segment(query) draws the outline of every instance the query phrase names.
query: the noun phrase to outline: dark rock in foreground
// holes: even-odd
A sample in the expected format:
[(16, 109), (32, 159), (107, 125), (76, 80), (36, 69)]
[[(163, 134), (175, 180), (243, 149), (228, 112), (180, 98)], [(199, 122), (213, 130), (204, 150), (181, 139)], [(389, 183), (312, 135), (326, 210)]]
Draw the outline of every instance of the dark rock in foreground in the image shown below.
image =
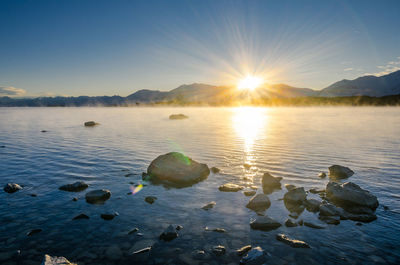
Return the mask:
[(18, 191), (22, 189), (22, 188), (19, 184), (13, 183), (8, 183), (4, 186), (3, 190), (8, 193), (13, 193)]
[(84, 123), (84, 126), (89, 127), (95, 126), (99, 124), (93, 121), (88, 121)]
[(34, 229), (30, 231), (27, 233), (27, 236), (31, 236), (38, 233), (42, 232), (42, 229)]
[(188, 119), (189, 117), (183, 114), (171, 114), (169, 117), (169, 119), (174, 120)]
[(208, 203), (201, 208), (204, 210), (208, 210), (213, 208), (216, 204), (217, 203), (213, 201)]
[(295, 227), (299, 225), (296, 223), (291, 219), (287, 219), (285, 222), (286, 227)]
[(113, 214), (105, 213), (107, 214), (101, 214), (101, 218), (108, 221), (109, 220), (111, 220), (117, 215)]
[(349, 182), (343, 184), (339, 184), (334, 182), (330, 182), (327, 184), (326, 191), (327, 197), (329, 200), (346, 208), (368, 207), (375, 211), (379, 204), (376, 196), (373, 195), (368, 191), (361, 188), (356, 184)]
[(41, 265), (77, 265), (74, 263), (72, 263), (68, 261), (65, 257), (62, 257), (50, 256), (46, 254), (43, 261), (42, 261)]
[(241, 256), (245, 254), (249, 251), (251, 250), (252, 246), (250, 245), (245, 245), (247, 246), (243, 246), (242, 248), (236, 250), (236, 254), (239, 256)]
[(78, 181), (72, 184), (67, 184), (60, 187), (59, 188), (60, 190), (73, 192), (77, 192), (85, 190), (88, 186), (89, 185), (82, 181)]
[(225, 254), (226, 250), (224, 246), (220, 245), (216, 246), (215, 245), (212, 249), (212, 252), (217, 256), (221, 256)]
[(221, 185), (219, 188), (220, 191), (225, 192), (236, 192), (242, 190), (244, 187), (241, 186), (236, 184), (231, 183), (228, 183)]
[(267, 195), (263, 194), (257, 194), (251, 198), (249, 202), (246, 206), (246, 207), (255, 211), (265, 210), (269, 208), (271, 204), (271, 203)]
[(276, 237), (277, 240), (283, 242), (288, 245), (294, 248), (310, 248), (310, 247), (306, 242), (299, 240), (289, 238), (287, 235), (281, 234), (277, 234)]
[(109, 190), (103, 189), (101, 190), (96, 190), (88, 192), (85, 196), (87, 202), (90, 203), (95, 204), (100, 203), (100, 204), (104, 202), (110, 198), (111, 197), (111, 193)]
[(257, 246), (250, 250), (247, 255), (240, 260), (240, 264), (245, 265), (261, 265), (265, 263), (266, 261), (266, 257), (265, 253), (261, 247)]
[(281, 224), (273, 219), (267, 216), (258, 216), (256, 219), (250, 222), (250, 225), (252, 229), (259, 230), (268, 231), (276, 229), (281, 226)]
[(276, 189), (281, 189), (281, 185), (280, 181), (282, 180), (282, 177), (275, 177), (270, 174), (271, 173), (265, 172), (262, 178), (262, 185), (264, 193), (270, 193)]
[(173, 186), (179, 187), (183, 187), (190, 186), (196, 183), (206, 179), (210, 173), (210, 171), (207, 165), (199, 163), (195, 161), (181, 153), (177, 152), (172, 152), (162, 155), (161, 155), (151, 162), (147, 170), (147, 179), (155, 183), (161, 183)]
[(157, 197), (153, 196), (147, 196), (146, 198), (145, 196), (145, 201), (150, 204), (153, 204), (157, 199)]
[(84, 219), (89, 219), (89, 215), (88, 217), (87, 215), (82, 213), (83, 214), (80, 214), (74, 217), (73, 220)]
[(169, 225), (167, 229), (160, 235), (160, 239), (164, 240), (165, 241), (170, 241), (178, 237), (178, 233), (177, 233), (175, 228), (171, 225)]
[(342, 178), (347, 178), (353, 175), (354, 173), (350, 168), (339, 165), (331, 165), (333, 166), (329, 167), (329, 176), (333, 178), (344, 179)]

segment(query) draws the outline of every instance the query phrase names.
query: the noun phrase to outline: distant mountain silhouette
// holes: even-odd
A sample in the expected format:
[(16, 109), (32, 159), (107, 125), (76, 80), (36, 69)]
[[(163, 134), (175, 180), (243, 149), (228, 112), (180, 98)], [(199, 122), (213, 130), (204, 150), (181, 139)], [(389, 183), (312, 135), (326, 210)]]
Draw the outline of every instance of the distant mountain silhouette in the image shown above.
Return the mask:
[[(253, 91), (243, 91), (239, 90), (235, 87), (223, 86), (216, 86), (205, 84), (197, 83), (186, 85), (182, 85), (170, 91), (146, 90), (140, 90), (126, 97), (115, 96), (109, 97), (110, 96), (90, 97), (86, 96), (74, 97), (54, 97), (22, 98), (0, 97), (0, 106), (117, 106), (128, 106), (142, 104), (165, 104), (188, 105), (204, 104), (219, 105), (250, 104), (273, 104), (272, 101), (279, 102), (283, 104), (315, 104), (339, 104), (343, 101), (345, 105), (371, 104), (381, 105), (386, 103), (391, 104), (398, 104), (398, 96), (392, 97), (386, 97), (379, 100), (375, 100), (369, 97), (380, 97), (400, 94), (400, 70), (390, 74), (378, 77), (376, 76), (366, 76), (360, 77), (354, 80), (343, 80), (335, 83), (319, 91), (314, 90), (307, 88), (300, 88), (294, 87), (284, 84), (266, 84), (262, 85)], [(326, 100), (322, 98), (339, 98), (338, 100)], [(293, 99), (312, 98), (312, 100), (295, 100)], [(354, 101), (350, 98), (342, 99), (339, 97), (355, 97)], [(358, 98), (364, 96), (361, 103)]]
[(367, 96), (384, 96), (391, 95), (400, 94), (400, 70), (389, 74), (379, 77), (371, 75), (360, 77), (356, 79), (352, 80), (343, 80), (335, 83), (325, 88), (320, 92), (319, 96), (327, 97), (350, 96), (358, 96), (362, 95)]

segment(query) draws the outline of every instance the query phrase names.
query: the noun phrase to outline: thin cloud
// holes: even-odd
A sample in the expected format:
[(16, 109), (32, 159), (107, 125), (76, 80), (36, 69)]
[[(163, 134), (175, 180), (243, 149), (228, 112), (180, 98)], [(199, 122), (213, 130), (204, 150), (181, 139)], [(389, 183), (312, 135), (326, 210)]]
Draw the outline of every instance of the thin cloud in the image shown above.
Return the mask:
[(396, 58), (398, 60), (390, 61), (385, 65), (383, 66), (378, 66), (376, 67), (382, 70), (382, 71), (374, 73), (365, 73), (365, 75), (370, 75), (381, 76), (389, 74), (396, 71), (400, 70), (400, 56)]
[(11, 86), (7, 87), (1, 87), (0, 85), (0, 96), (20, 96), (25, 94), (26, 92), (26, 90), (20, 88), (16, 88)]

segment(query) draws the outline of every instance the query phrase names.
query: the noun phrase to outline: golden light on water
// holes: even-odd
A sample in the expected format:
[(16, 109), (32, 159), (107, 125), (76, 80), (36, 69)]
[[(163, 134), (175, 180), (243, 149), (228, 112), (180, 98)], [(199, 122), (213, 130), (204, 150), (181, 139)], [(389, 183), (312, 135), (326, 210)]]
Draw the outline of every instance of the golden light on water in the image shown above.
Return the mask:
[(233, 119), (232, 117), (233, 126), (238, 137), (242, 139), (244, 144), (244, 152), (252, 152), (255, 141), (261, 136), (264, 129), (268, 122), (268, 109), (264, 108), (252, 107), (239, 107), (234, 110)]
[(237, 86), (239, 90), (253, 90), (258, 87), (263, 83), (263, 79), (259, 77), (249, 75), (244, 78), (240, 80)]

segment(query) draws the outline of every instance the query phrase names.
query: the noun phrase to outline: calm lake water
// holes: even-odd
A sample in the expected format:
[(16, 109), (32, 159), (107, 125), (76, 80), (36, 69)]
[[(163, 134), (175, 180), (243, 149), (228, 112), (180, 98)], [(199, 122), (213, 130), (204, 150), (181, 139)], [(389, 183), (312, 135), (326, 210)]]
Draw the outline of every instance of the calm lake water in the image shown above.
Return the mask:
[[(11, 195), (0, 191), (0, 264), (39, 264), (45, 253), (65, 257), (79, 264), (237, 264), (239, 259), (232, 251), (245, 245), (260, 246), (269, 253), (267, 264), (400, 264), (400, 108), (142, 108), (0, 108), (0, 145), (5, 145), (0, 150), (0, 185), (15, 181), (25, 188)], [(219, 192), (218, 186), (227, 182), (258, 186), (261, 193), (260, 176), (267, 171), (283, 178), (282, 183), (311, 188), (325, 188), (329, 178), (320, 180), (317, 175), (334, 163), (350, 167), (356, 173), (349, 180), (377, 195), (380, 205), (376, 211), (378, 220), (358, 226), (351, 220), (341, 221), (340, 225), (327, 225), (318, 219), (318, 215), (305, 210), (299, 218), (326, 226), (325, 230), (302, 226), (289, 228), (284, 226), (269, 232), (251, 230), (249, 223), (257, 214), (245, 207), (249, 199), (241, 192), (229, 193)], [(200, 162), (220, 168), (222, 174), (211, 174), (208, 179), (191, 187), (179, 189), (167, 189), (162, 186), (148, 185), (135, 195), (128, 195), (132, 184), (141, 183), (141, 174), (157, 156), (171, 151), (182, 152)], [(284, 187), (268, 196), (273, 204), (265, 213), (283, 224), (290, 214), (280, 199), (286, 191)], [(87, 204), (84, 197), (87, 191), (104, 188), (112, 192), (111, 198), (103, 205)], [(278, 232), (310, 243), (311, 249), (295, 249), (274, 239)], [(170, 242), (160, 242), (158, 236), (170, 224), (183, 226), (178, 238)], [(77, 193), (59, 191), (58, 186), (82, 180), (90, 185), (87, 190)], [(130, 252), (151, 245), (155, 246), (149, 257), (145, 255), (131, 256)], [(226, 247), (226, 255), (215, 257), (210, 249), (218, 244)], [(191, 118), (184, 120), (168, 120), (171, 113), (184, 113)], [(120, 213), (111, 222), (100, 219), (100, 213)], [(101, 125), (91, 128), (84, 127), (83, 123), (89, 120), (96, 120)], [(213, 209), (206, 211), (200, 208), (211, 200), (217, 202)], [(205, 250), (205, 257), (196, 260), (193, 254), (197, 250)], [(80, 213), (88, 214), (89, 220), (71, 220)], [(206, 226), (210, 228), (224, 228), (226, 233), (204, 231)], [(145, 196), (154, 196), (158, 198), (154, 204), (144, 202)], [(26, 236), (33, 229), (43, 229), (40, 233)], [(135, 227), (139, 228), (138, 233), (128, 234)], [(243, 167), (246, 162), (251, 168)]]

